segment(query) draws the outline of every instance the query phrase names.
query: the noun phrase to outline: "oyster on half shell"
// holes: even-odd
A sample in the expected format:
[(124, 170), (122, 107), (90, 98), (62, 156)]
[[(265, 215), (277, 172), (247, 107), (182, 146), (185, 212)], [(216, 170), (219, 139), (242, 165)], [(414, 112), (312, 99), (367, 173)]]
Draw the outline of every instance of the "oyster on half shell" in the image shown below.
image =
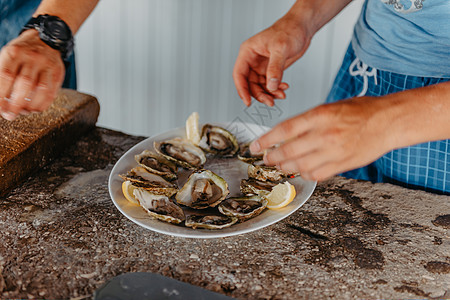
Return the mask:
[(154, 142), (154, 147), (157, 152), (162, 155), (167, 159), (186, 169), (197, 169), (201, 168), (206, 161), (206, 157), (202, 149), (198, 147), (186, 140), (179, 138), (175, 138), (173, 139), (160, 142)]
[(200, 228), (209, 229), (221, 229), (229, 227), (237, 222), (239, 220), (235, 217), (233, 217), (222, 215), (190, 215), (186, 217), (185, 225), (194, 229)]
[(285, 178), (290, 177), (294, 177), (296, 176), (292, 174), (288, 174), (274, 167), (270, 166), (266, 166), (263, 161), (256, 161), (248, 166), (248, 174), (249, 178), (253, 178), (262, 181), (279, 181)]
[(179, 206), (172, 202), (168, 196), (162, 195), (157, 195), (147, 190), (140, 188), (136, 188), (133, 193), (135, 197), (139, 202), (140, 206), (151, 216), (157, 219), (167, 222), (177, 224), (182, 223), (185, 219), (185, 215), (183, 211)]
[(203, 209), (216, 206), (225, 199), (229, 192), (227, 182), (221, 177), (209, 170), (201, 170), (191, 174), (187, 181), (175, 196), (178, 203), (192, 208)]
[(241, 182), (240, 187), (240, 191), (245, 195), (253, 194), (256, 195), (263, 196), (269, 194), (272, 190), (273, 187), (279, 183), (279, 182), (266, 181), (262, 181), (252, 178), (248, 178), (250, 179), (242, 179)]
[(158, 175), (170, 181), (177, 179), (177, 166), (172, 162), (168, 160), (164, 157), (160, 155), (148, 150), (144, 150), (141, 154), (135, 155), (135, 159), (137, 163), (151, 173)]
[(235, 197), (225, 199), (218, 207), (219, 211), (223, 214), (229, 216), (238, 218), (242, 222), (258, 215), (267, 207), (268, 202), (266, 199), (256, 195), (251, 196)]
[(131, 181), (134, 186), (142, 188), (156, 194), (170, 196), (174, 195), (178, 190), (177, 186), (167, 181), (161, 177), (157, 175), (148, 172), (145, 168), (141, 167), (136, 167), (124, 174), (119, 175), (123, 180), (127, 180)]
[(247, 143), (240, 146), (240, 149), (237, 155), (238, 159), (247, 163), (252, 163), (256, 161), (260, 161), (263, 160), (263, 153), (259, 154), (252, 154), (250, 150), (249, 149), (250, 143)]
[(223, 156), (233, 156), (239, 151), (239, 146), (236, 137), (230, 132), (222, 127), (209, 124), (205, 124), (202, 128), (201, 138), (199, 143), (199, 147), (201, 147), (204, 151), (215, 154)]

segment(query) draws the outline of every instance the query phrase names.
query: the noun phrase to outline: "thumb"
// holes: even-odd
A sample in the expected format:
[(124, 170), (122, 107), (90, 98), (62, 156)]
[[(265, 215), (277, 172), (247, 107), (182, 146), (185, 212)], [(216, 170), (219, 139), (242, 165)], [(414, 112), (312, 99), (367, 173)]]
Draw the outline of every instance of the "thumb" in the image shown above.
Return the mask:
[(278, 90), (279, 85), (281, 82), (285, 64), (286, 60), (284, 53), (277, 51), (273, 51), (270, 55), (266, 75), (267, 89), (270, 91), (274, 91)]

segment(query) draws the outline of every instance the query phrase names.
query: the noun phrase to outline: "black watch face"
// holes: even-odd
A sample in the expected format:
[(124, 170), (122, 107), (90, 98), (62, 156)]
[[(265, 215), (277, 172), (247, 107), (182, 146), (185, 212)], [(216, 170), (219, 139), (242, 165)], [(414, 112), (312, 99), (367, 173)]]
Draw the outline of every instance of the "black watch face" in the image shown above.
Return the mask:
[(70, 32), (68, 32), (68, 29), (66, 25), (62, 22), (58, 20), (55, 20), (47, 19), (44, 24), (45, 31), (48, 33), (51, 33), (52, 37), (56, 39), (63, 40), (69, 40), (70, 38)]

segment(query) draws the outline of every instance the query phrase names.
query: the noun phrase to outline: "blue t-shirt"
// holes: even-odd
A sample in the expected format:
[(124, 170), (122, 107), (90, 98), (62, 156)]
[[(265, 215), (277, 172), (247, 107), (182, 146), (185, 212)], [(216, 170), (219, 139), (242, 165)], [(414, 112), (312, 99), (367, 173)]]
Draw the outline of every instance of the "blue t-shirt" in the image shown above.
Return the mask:
[(356, 24), (352, 41), (352, 45), (357, 56), (361, 61), (372, 67), (382, 70), (407, 75), (426, 77), (450, 78), (450, 0), (366, 0), (359, 19)]
[[(41, 0), (0, 0), (0, 49), (10, 41), (18, 36), (23, 27), (32, 16), (40, 4)], [(73, 53), (69, 58), (66, 64), (66, 75), (63, 83), (63, 87), (76, 89), (77, 85), (76, 79), (75, 60)]]
[(32, 15), (39, 5), (42, 0), (0, 0), (0, 48), (16, 37), (17, 37), (20, 31), (26, 23), (32, 16)]

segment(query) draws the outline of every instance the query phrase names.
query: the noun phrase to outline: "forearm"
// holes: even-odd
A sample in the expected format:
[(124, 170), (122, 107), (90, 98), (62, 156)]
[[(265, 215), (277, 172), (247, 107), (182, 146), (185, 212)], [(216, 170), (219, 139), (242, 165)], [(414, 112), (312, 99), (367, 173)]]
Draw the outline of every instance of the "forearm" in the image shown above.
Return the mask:
[(288, 12), (283, 18), (289, 19), (296, 25), (304, 26), (307, 30), (311, 38), (322, 26), (323, 26), (327, 23), (353, 0), (297, 0)]
[(381, 105), (385, 106), (380, 112), (378, 119), (379, 122), (385, 122), (389, 130), (389, 136), (387, 142), (389, 146), (390, 150), (426, 142), (446, 139), (450, 139), (450, 82), (445, 82), (439, 84), (405, 91), (389, 95), (384, 97), (385, 102)]
[(98, 3), (98, 0), (67, 0), (63, 1), (59, 0), (43, 0), (33, 15), (35, 17), (41, 14), (46, 14), (53, 15), (57, 16), (67, 23), (71, 30), (74, 35)]

